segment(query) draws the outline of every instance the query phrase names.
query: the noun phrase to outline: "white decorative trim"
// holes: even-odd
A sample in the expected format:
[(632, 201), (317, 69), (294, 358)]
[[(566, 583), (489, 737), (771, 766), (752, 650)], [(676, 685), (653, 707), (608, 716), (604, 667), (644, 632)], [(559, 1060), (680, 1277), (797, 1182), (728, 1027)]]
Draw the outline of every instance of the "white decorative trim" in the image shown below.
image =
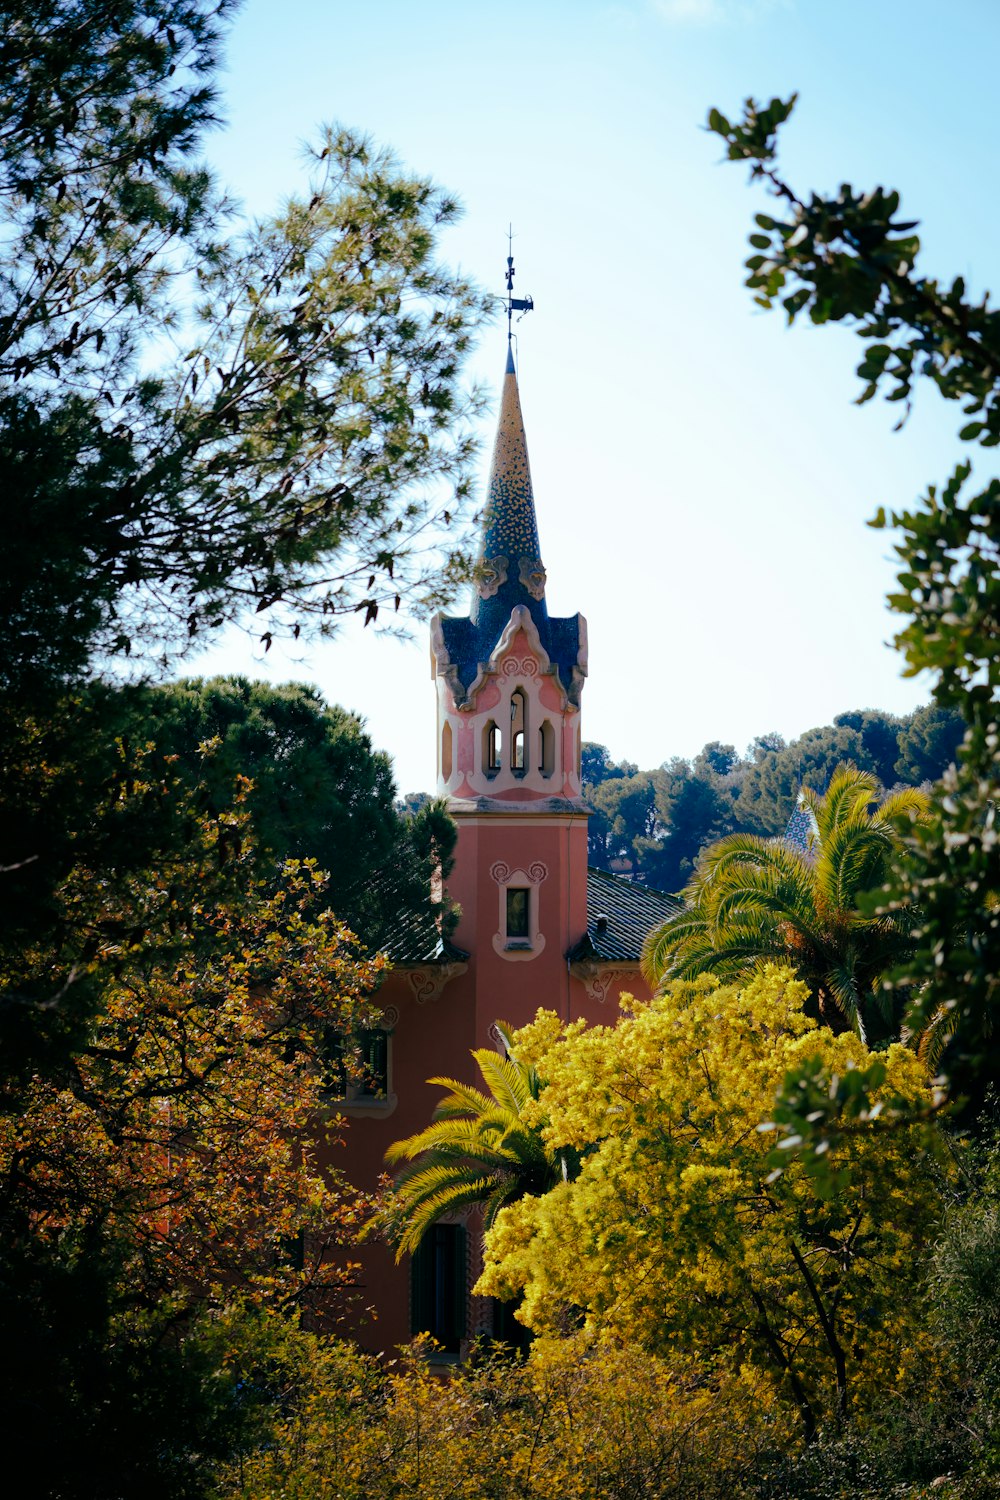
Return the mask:
[[(538, 913), (539, 902), (538, 889), (548, 877), (549, 867), (541, 861), (535, 861), (526, 869), (519, 867), (513, 868), (504, 861), (498, 861), (490, 867), (490, 876), (498, 886), (499, 904), (499, 918), (498, 929), (491, 939), (496, 953), (506, 961), (522, 962), (534, 960), (544, 950), (546, 943), (545, 935), (539, 930)], [(529, 900), (529, 937), (523, 940), (509, 940), (506, 929), (506, 905), (507, 891), (510, 886), (529, 887), (531, 892)]]
[(451, 661), (444, 639), (441, 613), (434, 614), (430, 623), (430, 643), (435, 675), (443, 678), (450, 688), (455, 709), (462, 714), (475, 711), (475, 699), (490, 675), (497, 673), (499, 661), (506, 653), (518, 629), (524, 629), (532, 650), (539, 660), (539, 673), (552, 677), (560, 692), (562, 711), (569, 707), (579, 710), (581, 691), (588, 673), (588, 639), (586, 619), (578, 614), (579, 645), (577, 659), (571, 670), (571, 682), (568, 689), (563, 683), (559, 672), (542, 645), (536, 625), (528, 607), (521, 605), (515, 607), (488, 661), (479, 663), (476, 675), (467, 690), (460, 679), (457, 665)]
[(562, 701), (561, 708), (565, 710), (568, 700), (555, 667), (552, 663), (541, 641), (537, 627), (529, 609), (520, 604), (512, 610), (510, 618), (490, 656), (488, 662), (479, 664), (477, 674), (470, 687), (463, 703), (458, 705), (464, 712), (474, 709), (476, 697), (490, 675), (498, 673), (503, 659), (509, 652), (513, 641), (519, 630), (524, 630), (531, 651), (537, 659), (539, 675), (550, 675), (559, 686)]

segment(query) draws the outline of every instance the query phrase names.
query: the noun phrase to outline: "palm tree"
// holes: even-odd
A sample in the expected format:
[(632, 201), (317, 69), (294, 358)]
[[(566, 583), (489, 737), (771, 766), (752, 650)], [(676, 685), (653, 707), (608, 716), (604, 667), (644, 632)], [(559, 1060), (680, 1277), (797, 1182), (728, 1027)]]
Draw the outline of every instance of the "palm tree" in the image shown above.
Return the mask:
[(545, 1193), (568, 1173), (568, 1157), (548, 1150), (537, 1125), (522, 1118), (527, 1103), (537, 1100), (544, 1085), (535, 1068), (519, 1062), (510, 1052), (512, 1036), (509, 1026), (497, 1024), (508, 1053), (506, 1057), (484, 1048), (472, 1052), (489, 1093), (452, 1079), (439, 1077), (428, 1080), (449, 1090), (435, 1109), (430, 1127), (393, 1145), (385, 1154), (388, 1164), (408, 1163), (395, 1179), (393, 1214), (397, 1229), (397, 1258), (416, 1249), (425, 1233), (446, 1214), (472, 1204), (479, 1205), (487, 1229), (501, 1207), (524, 1195)]
[(890, 855), (899, 846), (898, 819), (925, 817), (928, 799), (916, 789), (902, 789), (880, 800), (876, 778), (843, 765), (834, 774), (824, 797), (805, 789), (803, 799), (815, 819), (816, 834), (809, 849), (784, 840), (737, 833), (710, 847), (684, 893), (684, 907), (646, 937), (642, 968), (652, 987), (710, 972), (727, 979), (748, 977), (769, 961), (791, 964), (813, 992), (821, 1019), (838, 1031), (852, 1026), (864, 1040), (868, 1031), (891, 1034), (891, 1002), (881, 985), (882, 977), (906, 956), (915, 919), (912, 908), (872, 917), (860, 909), (859, 897), (885, 883)]

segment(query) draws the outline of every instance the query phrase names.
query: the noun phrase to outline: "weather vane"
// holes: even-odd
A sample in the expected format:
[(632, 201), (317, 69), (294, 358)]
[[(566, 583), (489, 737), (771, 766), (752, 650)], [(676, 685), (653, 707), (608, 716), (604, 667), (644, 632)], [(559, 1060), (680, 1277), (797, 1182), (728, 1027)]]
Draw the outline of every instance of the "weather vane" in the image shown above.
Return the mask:
[(532, 297), (518, 298), (513, 297), (513, 284), (515, 272), (512, 251), (512, 226), (508, 228), (508, 250), (506, 278), (507, 296), (508, 339), (509, 343), (512, 336), (512, 315), (515, 310), (522, 314), (533, 309), (534, 305)]

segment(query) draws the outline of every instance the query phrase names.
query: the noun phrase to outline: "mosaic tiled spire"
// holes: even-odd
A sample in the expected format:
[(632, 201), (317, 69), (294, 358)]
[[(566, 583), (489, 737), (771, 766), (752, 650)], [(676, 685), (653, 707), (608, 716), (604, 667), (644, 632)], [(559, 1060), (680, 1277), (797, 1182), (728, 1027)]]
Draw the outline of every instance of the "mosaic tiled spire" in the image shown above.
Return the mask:
[(488, 487), (476, 581), (473, 593), (471, 619), (484, 629), (496, 624), (498, 636), (516, 605), (527, 605), (537, 623), (548, 618), (545, 597), (546, 574), (541, 558), (528, 455), (512, 351), (509, 343), (499, 417)]
[(818, 829), (813, 812), (800, 791), (796, 808), (790, 817), (783, 836), (785, 841), (791, 844), (805, 854), (810, 855), (817, 853)]

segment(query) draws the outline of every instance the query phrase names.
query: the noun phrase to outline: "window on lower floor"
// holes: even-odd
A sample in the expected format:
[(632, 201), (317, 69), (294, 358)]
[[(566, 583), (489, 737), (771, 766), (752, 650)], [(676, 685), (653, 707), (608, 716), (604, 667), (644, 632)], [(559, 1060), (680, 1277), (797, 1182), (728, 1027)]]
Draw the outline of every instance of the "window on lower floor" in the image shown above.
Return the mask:
[(332, 1031), (328, 1034), (326, 1047), (328, 1067), (327, 1090), (330, 1098), (347, 1100), (384, 1098), (388, 1092), (389, 1078), (389, 1033), (380, 1028), (372, 1028), (350, 1035)]
[(440, 1224), (433, 1226), (424, 1237), (413, 1257), (411, 1268), (411, 1329), (414, 1336), (428, 1332), (447, 1353), (458, 1353), (461, 1340), (465, 1335), (466, 1313), (466, 1231), (462, 1225)]
[(496, 1341), (523, 1352), (529, 1348), (533, 1337), (530, 1331), (516, 1319), (515, 1313), (522, 1299), (518, 1298), (511, 1301), (502, 1302), (496, 1299), (492, 1299), (490, 1336)]

